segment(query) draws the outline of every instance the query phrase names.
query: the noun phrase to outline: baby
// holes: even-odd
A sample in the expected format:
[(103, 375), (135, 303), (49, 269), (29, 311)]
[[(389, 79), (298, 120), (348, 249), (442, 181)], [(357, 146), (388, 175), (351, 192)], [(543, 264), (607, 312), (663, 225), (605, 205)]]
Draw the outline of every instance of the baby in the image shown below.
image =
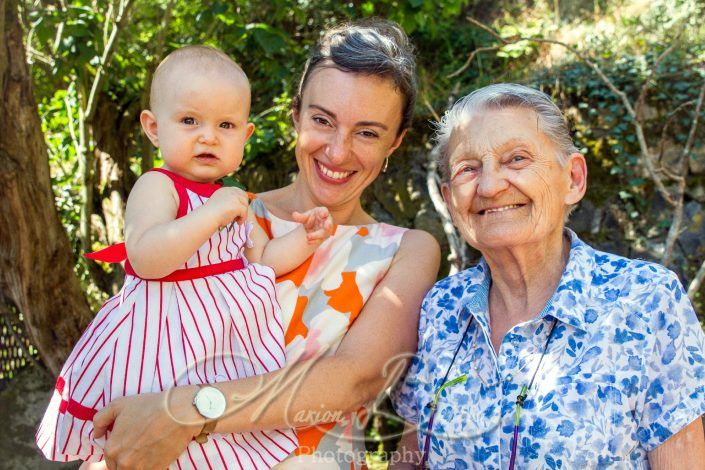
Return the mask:
[(248, 120), (251, 94), (248, 79), (240, 67), (221, 51), (202, 46), (188, 46), (171, 53), (157, 68), (151, 86), (150, 109), (141, 112), (142, 129), (163, 155), (164, 166), (145, 173), (136, 183), (126, 204), (125, 243), (101, 251), (93, 258), (119, 262), (127, 256), (125, 284), (119, 294), (107, 301), (79, 340), (63, 368), (50, 403), (35, 439), (47, 459), (102, 461), (105, 438), (94, 439), (92, 418), (96, 411), (117, 397), (159, 391), (183, 384), (202, 384), (193, 404), (206, 421), (204, 429), (170, 468), (271, 468), (298, 446), (292, 429), (238, 434), (208, 434), (225, 410), (227, 400), (213, 384), (265, 373), (285, 366), (284, 335), (274, 288), (274, 278), (302, 264), (331, 233), (333, 223), (325, 207), (291, 215), (301, 226), (285, 236), (270, 240), (248, 210), (249, 194), (235, 187), (223, 187), (218, 181), (240, 167), (246, 142), (255, 128)]

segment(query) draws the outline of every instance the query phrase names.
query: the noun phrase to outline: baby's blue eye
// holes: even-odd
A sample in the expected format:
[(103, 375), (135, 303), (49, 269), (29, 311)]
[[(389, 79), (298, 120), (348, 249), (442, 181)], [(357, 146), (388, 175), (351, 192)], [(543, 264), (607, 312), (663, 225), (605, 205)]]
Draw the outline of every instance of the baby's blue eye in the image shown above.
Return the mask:
[(235, 127), (235, 126), (233, 123), (229, 122), (222, 122), (220, 125), (221, 128), (227, 129), (231, 129)]
[(182, 124), (191, 125), (195, 124), (195, 119), (191, 117), (185, 117), (181, 119)]

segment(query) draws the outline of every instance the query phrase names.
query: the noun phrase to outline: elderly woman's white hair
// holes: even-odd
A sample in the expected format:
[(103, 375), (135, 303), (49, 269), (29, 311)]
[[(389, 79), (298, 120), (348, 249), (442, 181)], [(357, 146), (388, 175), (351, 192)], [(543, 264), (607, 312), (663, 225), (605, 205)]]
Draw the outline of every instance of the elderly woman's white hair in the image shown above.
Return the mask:
[(542, 132), (557, 145), (559, 151), (556, 157), (561, 165), (565, 164), (567, 156), (578, 151), (571, 138), (565, 118), (562, 113), (549, 96), (538, 90), (523, 85), (510, 83), (500, 83), (491, 85), (478, 89), (457, 101), (445, 114), (438, 124), (435, 138), (438, 157), (438, 165), (443, 181), (447, 182), (450, 178), (449, 169), (449, 142), (453, 132), (469, 119), (473, 113), (485, 109), (502, 109), (516, 107), (530, 109), (537, 113), (539, 127)]

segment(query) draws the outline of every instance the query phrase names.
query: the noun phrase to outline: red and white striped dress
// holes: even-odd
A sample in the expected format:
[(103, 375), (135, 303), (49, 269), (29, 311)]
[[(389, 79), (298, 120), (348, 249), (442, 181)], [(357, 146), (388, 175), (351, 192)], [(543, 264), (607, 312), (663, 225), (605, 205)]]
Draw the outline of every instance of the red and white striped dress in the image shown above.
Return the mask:
[[(95, 412), (117, 397), (160, 391), (179, 385), (214, 383), (262, 374), (283, 367), (285, 363), (284, 338), (280, 310), (275, 295), (273, 270), (265, 266), (247, 263), (243, 255), (251, 227), (246, 223), (214, 234), (180, 269), (160, 280), (145, 280), (136, 276), (127, 262), (125, 283), (120, 293), (106, 302), (77, 343), (62, 370), (48, 408), (36, 435), (37, 444), (48, 459), (66, 461), (78, 459), (90, 461), (102, 461), (105, 438), (94, 439), (92, 418)], [(298, 446), (294, 431), (288, 429), (237, 434), (211, 434), (205, 445), (192, 441), (186, 450), (169, 468), (269, 468), (282, 460)], [(180, 199), (178, 218), (205, 203), (220, 185), (193, 182), (162, 169), (156, 169), (172, 179)]]

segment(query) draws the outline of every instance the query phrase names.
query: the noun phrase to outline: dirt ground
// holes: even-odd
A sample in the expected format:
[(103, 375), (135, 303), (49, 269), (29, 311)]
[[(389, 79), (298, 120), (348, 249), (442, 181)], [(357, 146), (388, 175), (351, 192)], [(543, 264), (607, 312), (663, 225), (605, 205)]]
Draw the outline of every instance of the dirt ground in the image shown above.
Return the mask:
[(19, 470), (36, 469), (40, 470), (75, 469), (79, 467), (79, 462), (65, 463), (59, 463), (46, 460), (34, 443), (34, 435), (50, 397), (50, 392), (53, 387), (53, 381), (45, 372), (32, 365), (20, 371), (0, 393), (0, 468), (7, 470)]

